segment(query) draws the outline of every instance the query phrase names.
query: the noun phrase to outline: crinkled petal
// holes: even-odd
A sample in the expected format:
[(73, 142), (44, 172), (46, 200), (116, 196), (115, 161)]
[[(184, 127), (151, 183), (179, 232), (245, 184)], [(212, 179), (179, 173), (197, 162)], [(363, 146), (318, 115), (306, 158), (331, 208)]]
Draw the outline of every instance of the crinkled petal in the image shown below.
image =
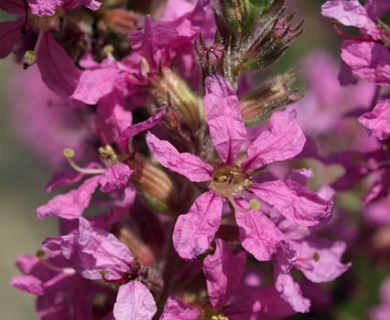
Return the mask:
[(104, 230), (98, 228), (94, 228), (89, 221), (83, 218), (79, 218), (79, 231), (75, 239), (75, 243), (78, 254), (79, 265), (76, 267), (82, 276), (88, 279), (100, 280), (102, 276), (100, 272), (104, 270), (106, 273), (105, 277), (108, 279), (120, 279), (125, 272), (129, 272), (131, 263), (133, 262), (133, 257), (128, 247), (120, 241), (112, 234)]
[(298, 253), (298, 258), (296, 262), (296, 268), (301, 270), (309, 280), (316, 283), (333, 281), (347, 270), (351, 266), (351, 262), (346, 264), (341, 263), (341, 258), (346, 248), (346, 243), (338, 241), (334, 242), (324, 239), (313, 237), (309, 237), (307, 240), (294, 244), (294, 246)]
[(213, 171), (213, 167), (206, 163), (198, 157), (189, 153), (181, 153), (171, 144), (167, 141), (161, 140), (156, 137), (152, 133), (148, 132), (146, 138), (147, 143), (155, 159), (165, 167), (174, 172), (181, 174), (191, 181), (196, 182), (208, 181), (211, 180), (211, 175)]
[(375, 107), (371, 112), (368, 112), (359, 117), (359, 122), (367, 129), (370, 134), (372, 134), (379, 139), (382, 140), (386, 139), (390, 137), (390, 100), (388, 99), (382, 101), (378, 104)]
[(99, 184), (101, 185), (100, 190), (107, 193), (116, 190), (124, 188), (127, 184), (131, 175), (135, 171), (128, 168), (130, 166), (120, 163), (106, 169), (99, 179)]
[(0, 50), (0, 59), (2, 59), (8, 56), (12, 51), (16, 43), (21, 37), (21, 33), (22, 23), (19, 21), (8, 21), (6, 22), (1, 22), (0, 25), (0, 39), (1, 43)]
[(131, 138), (142, 132), (152, 128), (163, 120), (164, 117), (166, 112), (166, 105), (163, 105), (161, 110), (153, 116), (142, 122), (138, 123), (137, 124), (128, 126), (122, 133), (122, 136), (126, 138)]
[(284, 216), (291, 221), (306, 226), (313, 226), (318, 224), (326, 219), (330, 216), (333, 202), (321, 198), (315, 193), (292, 181), (284, 180), (286, 181), (278, 180), (252, 186), (251, 190), (262, 200), (273, 206)]
[(293, 279), (291, 275), (279, 273), (276, 277), (275, 287), (285, 301), (288, 302), (295, 311), (303, 313), (308, 312), (310, 308), (310, 301), (304, 297), (303, 297), (301, 289), (299, 285)]
[(64, 4), (64, 0), (28, 0), (28, 4), (31, 11), (34, 15), (42, 17), (45, 16), (51, 16), (55, 14), (56, 9), (60, 7)]
[(353, 73), (362, 78), (379, 85), (390, 86), (390, 51), (382, 44), (375, 42), (365, 41), (345, 40), (342, 45), (341, 50), (341, 56), (344, 62), (349, 65)]
[(196, 307), (190, 305), (175, 297), (170, 296), (167, 301), (165, 305), (163, 313), (160, 318), (160, 320), (175, 320), (179, 319), (182, 320), (198, 320), (201, 315), (200, 310)]
[(230, 84), (226, 79), (219, 75), (206, 78), (205, 82), (206, 90), (206, 94), (204, 98), (204, 107), (212, 141), (217, 152), (224, 163), (233, 163), (235, 160), (246, 137), (246, 130), (242, 118), (238, 99)]
[(278, 228), (274, 224), (274, 223), (263, 214), (257, 211), (251, 210), (247, 212), (242, 212), (236, 211), (235, 215), (237, 223), (239, 227), (240, 239), (243, 248), (254, 256), (258, 261), (267, 261), (271, 260), (272, 256), (276, 251), (279, 242), (285, 240), (284, 236)]
[(10, 282), (10, 285), (20, 290), (36, 295), (43, 295), (44, 293), (44, 289), (42, 281), (37, 278), (33, 276), (27, 275), (23, 276), (17, 276), (12, 278)]
[(41, 219), (51, 216), (55, 216), (60, 217), (66, 219), (75, 219), (80, 217), (89, 204), (93, 194), (97, 187), (100, 176), (94, 177), (87, 180), (77, 189), (61, 195), (57, 195), (52, 199), (45, 205), (39, 207), (36, 212), (37, 216)]
[(206, 278), (208, 294), (211, 305), (215, 308), (222, 308), (230, 303), (241, 282), (246, 262), (246, 256), (242, 251), (235, 256), (231, 251), (228, 245), (222, 239), (216, 239), (216, 249), (213, 255), (209, 255), (204, 259), (203, 266), (203, 272)]
[(279, 243), (275, 257), (274, 262), (275, 260), (275, 267), (278, 271), (279, 272), (284, 273), (288, 273), (293, 267), (296, 261), (297, 257), (297, 253), (295, 249), (291, 243), (289, 242), (283, 241)]
[(115, 86), (116, 81), (121, 77), (121, 71), (116, 68), (105, 68), (107, 69), (88, 70), (84, 71), (81, 75), (76, 89), (71, 97), (76, 100), (92, 105), (97, 103), (101, 98), (107, 95), (113, 91)]
[(124, 285), (120, 286), (115, 304), (114, 303), (113, 314), (116, 320), (151, 320), (157, 311), (157, 309), (154, 298), (148, 289), (145, 285), (138, 281), (134, 280)]
[(182, 259), (190, 260), (194, 259), (205, 251), (210, 245), (221, 223), (222, 209), (222, 198), (212, 191), (208, 191), (197, 198), (187, 214), (181, 215), (177, 219), (173, 234), (173, 243), (176, 250)]
[(334, 0), (332, 1), (328, 1), (322, 5), (322, 15), (326, 17), (335, 19), (345, 26), (352, 26), (358, 28), (364, 28), (367, 32), (378, 40), (380, 39), (380, 33), (375, 24), (370, 18), (367, 13), (366, 9), (360, 4), (358, 0)]
[(268, 129), (262, 133), (260, 135), (250, 146), (247, 151), (247, 156), (242, 165), (246, 170), (253, 170), (274, 162), (289, 159), (295, 156), (301, 152), (304, 146), (306, 139), (300, 127), (295, 119), (296, 114), (294, 110), (291, 111), (274, 113), (270, 120)]
[(41, 73), (42, 78), (45, 83), (50, 89), (61, 97), (67, 99), (75, 90), (78, 84), (81, 72), (75, 65), (62, 46), (59, 45), (53, 37), (50, 32), (45, 32), (39, 47), (37, 58), (38, 65)]

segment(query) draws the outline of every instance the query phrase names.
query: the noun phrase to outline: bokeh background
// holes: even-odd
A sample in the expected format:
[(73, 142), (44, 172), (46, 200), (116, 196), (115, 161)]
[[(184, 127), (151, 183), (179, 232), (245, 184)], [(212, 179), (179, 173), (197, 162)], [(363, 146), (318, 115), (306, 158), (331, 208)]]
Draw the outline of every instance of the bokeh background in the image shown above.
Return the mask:
[[(40, 248), (40, 243), (45, 237), (57, 234), (55, 218), (41, 221), (35, 216), (35, 209), (40, 205), (45, 203), (51, 196), (46, 194), (43, 189), (44, 182), (50, 179), (51, 173), (47, 170), (42, 162), (36, 158), (29, 146), (23, 145), (16, 135), (18, 128), (13, 127), (12, 116), (12, 100), (18, 98), (7, 93), (7, 87), (14, 72), (22, 67), (13, 64), (12, 57), (0, 62), (0, 206), (1, 210), (0, 219), (0, 232), (1, 236), (0, 247), (1, 258), (0, 263), (0, 309), (1, 319), (24, 320), (33, 320), (38, 318), (35, 316), (34, 297), (10, 287), (8, 283), (11, 277), (20, 274), (13, 264), (17, 256), (24, 253), (33, 254)], [(320, 15), (320, 6), (325, 1), (315, 0), (288, 0), (288, 5), (297, 10), (297, 21), (301, 18), (305, 18), (305, 32), (295, 43), (271, 72), (285, 71), (292, 66), (297, 67), (306, 54), (314, 49), (324, 49), (337, 57), (340, 40), (332, 29), (329, 21)], [(364, 319), (364, 315), (354, 311), (346, 311), (341, 313), (340, 320), (354, 320)], [(377, 299), (375, 292), (380, 282), (376, 279), (373, 283), (372, 290), (373, 294), (372, 299), (373, 304)], [(18, 83), (19, 93), (23, 94), (24, 83)], [(0, 13), (0, 22), (11, 18)], [(305, 316), (299, 316), (298, 319), (310, 319)], [(371, 276), (367, 272), (369, 282)], [(366, 299), (364, 293), (361, 299)], [(35, 139), (42, 139), (39, 135)]]

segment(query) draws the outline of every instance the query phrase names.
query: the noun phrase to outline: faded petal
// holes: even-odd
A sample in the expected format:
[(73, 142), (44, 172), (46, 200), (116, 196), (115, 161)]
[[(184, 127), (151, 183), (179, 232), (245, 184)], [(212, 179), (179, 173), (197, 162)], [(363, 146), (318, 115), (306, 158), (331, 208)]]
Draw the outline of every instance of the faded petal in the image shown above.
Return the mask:
[(322, 5), (322, 15), (326, 17), (335, 19), (345, 26), (352, 26), (358, 28), (363, 28), (371, 35), (376, 39), (380, 39), (380, 33), (375, 24), (370, 18), (367, 13), (366, 9), (360, 4), (358, 0), (335, 0), (331, 1), (328, 1)]
[(301, 289), (298, 283), (295, 282), (291, 275), (279, 273), (276, 277), (275, 287), (285, 301), (288, 302), (295, 311), (303, 313), (308, 312), (310, 308), (310, 301), (304, 297), (303, 297)]
[(125, 164), (120, 163), (108, 168), (107, 168), (101, 176), (99, 180), (99, 184), (101, 185), (100, 190), (103, 192), (111, 192), (111, 191), (124, 188), (127, 184), (130, 177), (134, 170), (132, 170)]
[(250, 146), (247, 152), (247, 156), (242, 165), (246, 170), (253, 170), (274, 162), (292, 158), (301, 152), (306, 141), (306, 139), (300, 127), (295, 120), (296, 111), (292, 111), (288, 112), (280, 112), (274, 113), (269, 122), (268, 130), (264, 131)]
[(372, 134), (379, 139), (382, 140), (386, 139), (390, 137), (390, 100), (388, 99), (382, 101), (377, 105), (375, 107), (371, 112), (368, 112), (359, 117), (359, 122), (368, 130), (370, 134)]
[(94, 177), (87, 180), (77, 189), (69, 192), (65, 194), (57, 195), (52, 199), (45, 205), (39, 207), (36, 212), (37, 216), (41, 219), (51, 216), (55, 216), (60, 217), (66, 219), (75, 219), (80, 217), (89, 204), (93, 194), (97, 187), (100, 176)]
[(334, 202), (325, 200), (320, 197), (315, 193), (292, 181), (284, 180), (286, 181), (278, 180), (254, 185), (251, 189), (259, 198), (273, 206), (284, 216), (291, 221), (306, 226), (313, 226), (318, 224), (326, 219), (330, 216), (333, 203)]
[(17, 276), (12, 278), (10, 282), (10, 285), (20, 290), (36, 295), (42, 295), (44, 294), (44, 290), (42, 281), (37, 278), (33, 276), (27, 275), (23, 276)]
[(184, 302), (176, 297), (170, 296), (167, 301), (165, 305), (163, 313), (161, 316), (160, 320), (174, 320), (178, 319), (183, 320), (198, 320), (201, 315), (201, 313), (199, 309)]
[(214, 193), (213, 191), (208, 191), (197, 198), (187, 214), (181, 215), (177, 219), (173, 234), (173, 243), (176, 250), (182, 259), (190, 260), (194, 259), (205, 251), (210, 245), (221, 223), (222, 207), (222, 198)]
[(215, 308), (224, 307), (230, 303), (241, 282), (246, 262), (246, 256), (242, 251), (235, 256), (231, 251), (228, 245), (222, 239), (216, 239), (216, 249), (214, 255), (207, 255), (203, 263), (203, 272), (206, 278), (209, 298), (211, 305)]
[(49, 32), (45, 32), (38, 50), (37, 59), (38, 64), (41, 74), (43, 80), (48, 87), (57, 94), (64, 99), (67, 99), (76, 89), (81, 73), (81, 71), (77, 68), (72, 60), (61, 46), (60, 46)]
[(261, 213), (257, 211), (251, 210), (247, 212), (240, 212), (236, 211), (235, 215), (237, 224), (239, 225), (240, 240), (244, 249), (253, 255), (258, 261), (267, 261), (271, 260), (272, 256), (276, 251), (279, 242), (285, 240), (284, 236), (271, 220)]
[(8, 21), (6, 22), (1, 22), (0, 25), (0, 39), (1, 43), (0, 50), (0, 59), (2, 59), (8, 56), (12, 51), (16, 43), (21, 37), (21, 33), (22, 23), (19, 21)]
[(121, 74), (120, 70), (115, 68), (107, 68), (105, 69), (87, 70), (82, 73), (76, 89), (72, 95), (72, 98), (83, 102), (87, 104), (93, 105), (97, 103), (100, 99), (108, 94), (113, 91), (115, 86), (116, 80), (120, 78)]
[(341, 56), (345, 63), (349, 65), (353, 73), (362, 78), (379, 85), (390, 86), (390, 52), (384, 45), (375, 42), (365, 41), (345, 40), (342, 45), (341, 50)]
[(298, 258), (295, 266), (302, 271), (309, 280), (316, 283), (333, 281), (347, 270), (351, 266), (351, 262), (346, 264), (341, 263), (341, 258), (346, 248), (346, 243), (338, 241), (333, 242), (326, 239), (322, 239), (313, 237), (309, 237), (307, 240), (293, 244), (298, 253)]
[(230, 163), (234, 162), (246, 137), (246, 130), (242, 118), (238, 99), (230, 84), (226, 79), (219, 75), (206, 78), (205, 82), (206, 90), (206, 94), (204, 98), (204, 107), (212, 141), (217, 152), (224, 163)]
[(198, 157), (189, 153), (181, 153), (171, 144), (167, 141), (161, 140), (156, 137), (152, 133), (148, 132), (146, 138), (147, 143), (155, 159), (165, 167), (174, 172), (181, 174), (191, 181), (196, 182), (208, 181), (211, 180), (211, 175), (213, 171), (213, 167), (206, 163)]
[(157, 309), (154, 298), (148, 289), (145, 285), (138, 281), (134, 280), (124, 285), (120, 286), (115, 304), (114, 303), (113, 314), (116, 320), (147, 320), (152, 319), (157, 311)]

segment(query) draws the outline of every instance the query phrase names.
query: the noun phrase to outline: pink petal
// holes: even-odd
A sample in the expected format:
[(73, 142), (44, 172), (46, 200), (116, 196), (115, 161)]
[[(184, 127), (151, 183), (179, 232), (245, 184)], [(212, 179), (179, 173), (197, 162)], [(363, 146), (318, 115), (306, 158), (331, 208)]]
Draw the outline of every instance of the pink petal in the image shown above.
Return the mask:
[(215, 308), (221, 308), (231, 303), (231, 301), (241, 282), (246, 262), (246, 255), (242, 252), (238, 253), (235, 257), (228, 246), (222, 239), (216, 239), (216, 249), (214, 255), (207, 255), (203, 263), (203, 272), (206, 278), (209, 298), (211, 305)]
[(310, 281), (318, 283), (333, 281), (347, 270), (348, 270), (352, 263), (345, 264), (341, 263), (341, 258), (346, 248), (346, 243), (338, 241), (334, 242), (324, 239), (311, 237), (304, 241), (294, 244), (294, 246), (298, 253), (298, 258), (296, 262), (296, 268), (301, 270)]
[(208, 181), (211, 180), (211, 175), (213, 171), (213, 168), (195, 155), (188, 153), (179, 153), (175, 147), (167, 141), (161, 140), (156, 137), (152, 133), (148, 132), (146, 138), (147, 143), (155, 159), (165, 167), (174, 172), (181, 174), (191, 181), (196, 182)]
[(251, 210), (247, 212), (240, 212), (236, 211), (235, 215), (237, 223), (239, 227), (240, 239), (243, 248), (254, 256), (258, 261), (267, 261), (271, 260), (272, 256), (276, 251), (279, 242), (285, 240), (284, 236), (271, 220), (261, 213), (256, 211)]
[(157, 308), (153, 296), (145, 285), (138, 281), (134, 280), (124, 285), (120, 286), (115, 304), (114, 303), (113, 314), (116, 320), (151, 320), (157, 311)]
[(62, 46), (59, 45), (53, 37), (50, 32), (45, 32), (38, 51), (37, 58), (38, 65), (41, 73), (42, 79), (49, 88), (63, 98), (66, 99), (73, 93), (77, 86), (81, 73), (81, 71), (77, 68), (72, 60), (65, 51)]
[(129, 168), (129, 166), (122, 163), (119, 163), (106, 169), (99, 179), (99, 184), (101, 185), (100, 190), (107, 193), (116, 190), (124, 188), (127, 184), (131, 175), (134, 171)]
[(365, 3), (365, 7), (369, 16), (373, 19), (378, 18), (382, 16), (388, 11), (390, 10), (390, 3), (389, 1), (377, 0), (366, 0)]
[(298, 284), (294, 282), (292, 276), (288, 274), (281, 274), (281, 273), (277, 275), (275, 285), (276, 290), (280, 293), (283, 299), (290, 304), (293, 309), (298, 312), (304, 313), (309, 311), (310, 307), (310, 301), (304, 297), (303, 298), (302, 292)]
[(246, 170), (253, 170), (274, 162), (289, 159), (295, 156), (301, 152), (306, 141), (306, 139), (300, 127), (295, 120), (295, 114), (294, 110), (289, 112), (280, 112), (274, 113), (270, 120), (268, 130), (264, 131), (260, 135), (250, 146), (247, 152), (247, 156), (242, 165)]
[(350, 66), (353, 73), (362, 78), (379, 85), (390, 86), (390, 53), (387, 47), (379, 43), (366, 41), (347, 40), (343, 42), (341, 49), (341, 56), (344, 62)]
[(212, 240), (221, 223), (222, 207), (222, 198), (214, 193), (213, 191), (208, 191), (197, 198), (187, 214), (181, 215), (177, 219), (173, 234), (173, 243), (176, 250), (182, 259), (190, 260), (194, 259), (199, 255), (209, 248)]
[(37, 278), (33, 276), (27, 275), (23, 276), (17, 276), (12, 278), (10, 282), (10, 285), (20, 290), (36, 295), (42, 295), (44, 294), (44, 290), (42, 281)]
[(45, 16), (53, 16), (57, 8), (62, 6), (64, 4), (64, 0), (49, 0), (51, 1), (43, 0), (28, 0), (28, 4), (30, 9), (33, 14), (40, 17)]
[(2, 59), (8, 56), (12, 51), (15, 45), (21, 37), (21, 33), (22, 23), (19, 21), (8, 21), (6, 22), (1, 22), (0, 25), (0, 39), (1, 43), (0, 50), (0, 59)]
[(160, 318), (160, 320), (178, 320), (176, 319), (185, 320), (198, 320), (201, 315), (201, 313), (199, 309), (184, 302), (183, 301), (172, 296), (170, 296), (167, 301), (165, 305), (163, 313)]
[(146, 120), (137, 124), (128, 126), (122, 133), (122, 136), (126, 138), (131, 138), (142, 132), (152, 128), (163, 120), (164, 117), (166, 112), (166, 105), (163, 105), (161, 110), (157, 113)]
[(358, 0), (334, 0), (332, 1), (328, 1), (322, 5), (322, 15), (326, 17), (335, 19), (345, 26), (351, 26), (364, 29), (377, 40), (381, 39), (380, 32), (373, 21), (369, 17), (365, 8), (360, 4)]
[(235, 160), (246, 137), (246, 130), (242, 118), (238, 99), (229, 82), (221, 76), (215, 75), (215, 76), (206, 78), (205, 82), (206, 90), (206, 94), (204, 98), (204, 105), (207, 121), (214, 146), (220, 157), (224, 163), (233, 163)]
[(390, 100), (388, 99), (382, 101), (378, 104), (375, 107), (371, 112), (368, 112), (359, 117), (359, 122), (368, 130), (370, 134), (372, 134), (380, 140), (384, 140), (390, 137)]
[(116, 81), (120, 78), (122, 73), (119, 69), (115, 68), (105, 68), (107, 69), (88, 70), (84, 71), (81, 75), (77, 86), (71, 97), (76, 100), (92, 105), (96, 104), (100, 99), (108, 94), (114, 90), (115, 85)]
[(100, 176), (94, 177), (87, 180), (77, 189), (71, 191), (66, 194), (58, 195), (53, 198), (45, 205), (39, 207), (36, 212), (38, 217), (41, 219), (51, 216), (55, 216), (60, 217), (66, 219), (75, 219), (80, 217), (89, 204), (93, 194), (97, 187)]
[(333, 203), (332, 201), (328, 201), (323, 199), (313, 192), (292, 181), (287, 181), (278, 180), (255, 185), (251, 189), (259, 198), (273, 206), (284, 216), (291, 221), (306, 226), (313, 226), (318, 224), (326, 219), (330, 216)]
[(22, 1), (18, 0), (1, 0), (0, 3), (0, 10), (7, 11), (5, 12), (11, 13), (17, 15), (21, 15), (25, 13), (25, 9)]

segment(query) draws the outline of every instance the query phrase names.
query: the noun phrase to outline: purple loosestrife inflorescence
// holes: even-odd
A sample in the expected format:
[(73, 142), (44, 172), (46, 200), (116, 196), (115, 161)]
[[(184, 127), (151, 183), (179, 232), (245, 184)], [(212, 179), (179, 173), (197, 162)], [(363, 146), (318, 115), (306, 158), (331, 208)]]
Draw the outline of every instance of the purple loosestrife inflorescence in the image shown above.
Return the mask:
[[(36, 256), (21, 256), (16, 263), (23, 274), (12, 279), (10, 285), (37, 296), (37, 313), (40, 319), (126, 320), (173, 319), (230, 320), (235, 319), (276, 319), (316, 309), (319, 292), (325, 296), (327, 291), (317, 284), (335, 280), (352, 265), (341, 261), (346, 245), (325, 228), (331, 219), (334, 190), (322, 182), (318, 194), (305, 186), (313, 174), (309, 169), (296, 170), (307, 156), (327, 164), (340, 163), (340, 155), (322, 156), (307, 139), (297, 120), (300, 109), (288, 106), (303, 97), (303, 86), (298, 83), (294, 69), (270, 77), (266, 72), (303, 32), (303, 21), (294, 22), (296, 13), (287, 10), (285, 0), (189, 0), (143, 1), (110, 0), (94, 1), (6, 1), (0, 4), (1, 9), (17, 16), (16, 21), (0, 23), (0, 38), (5, 44), (0, 50), (0, 58), (13, 53), (28, 72), (37, 72), (36, 63), (43, 81), (52, 92), (38, 91), (35, 81), (26, 81), (23, 102), (29, 104), (24, 113), (13, 115), (17, 124), (31, 116), (31, 129), (22, 128), (22, 135), (41, 156), (54, 170), (53, 178), (44, 186), (47, 192), (66, 187), (65, 193), (57, 195), (36, 210), (38, 218), (58, 217), (61, 236), (47, 238)], [(345, 22), (345, 10), (356, 14), (364, 34), (356, 43), (388, 50), (387, 29), (378, 29), (355, 2), (330, 1), (330, 15)], [(362, 116), (361, 121), (376, 136), (384, 140), (389, 136), (383, 124), (388, 102), (385, 98), (370, 112)], [(320, 135), (341, 119), (338, 114), (317, 130)], [(255, 78), (246, 76), (246, 71), (257, 71), (265, 80), (258, 84)], [(360, 162), (345, 172), (359, 171), (359, 179), (371, 171), (360, 172)], [(75, 132), (74, 139), (56, 139), (62, 132)], [(388, 8), (378, 7), (372, 1), (368, 10), (379, 13)], [(386, 161), (374, 152), (371, 156), (379, 167)], [(53, 95), (58, 99), (57, 112), (51, 112)], [(39, 131), (41, 142), (26, 136)], [(324, 96), (330, 93), (317, 86), (316, 94)]]

